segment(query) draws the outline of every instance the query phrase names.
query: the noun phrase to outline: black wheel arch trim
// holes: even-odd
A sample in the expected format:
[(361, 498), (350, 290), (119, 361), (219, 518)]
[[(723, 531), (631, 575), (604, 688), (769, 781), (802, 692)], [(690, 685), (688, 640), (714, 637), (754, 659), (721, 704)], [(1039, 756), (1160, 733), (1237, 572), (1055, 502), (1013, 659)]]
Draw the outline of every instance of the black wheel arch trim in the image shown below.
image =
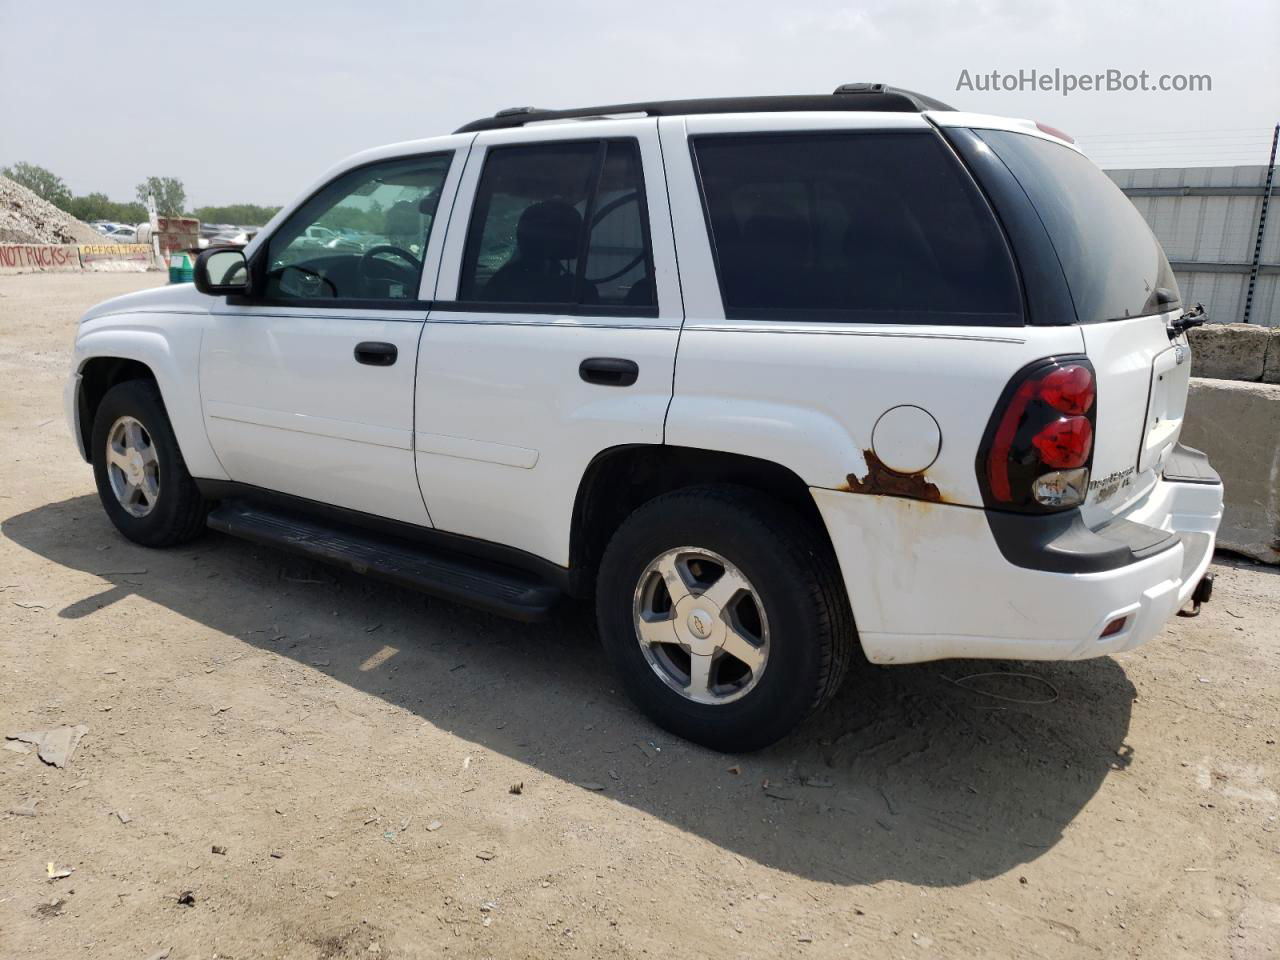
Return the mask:
[[(112, 387), (129, 380), (148, 379), (155, 383), (164, 404), (164, 392), (154, 371), (148, 363), (134, 358), (103, 355), (85, 357), (75, 372), (76, 382), (75, 406), (82, 457), (86, 463), (92, 463), (92, 432), (96, 406), (90, 409), (90, 392), (96, 389), (98, 403)], [(106, 367), (108, 371), (103, 384), (87, 384), (88, 371)]]

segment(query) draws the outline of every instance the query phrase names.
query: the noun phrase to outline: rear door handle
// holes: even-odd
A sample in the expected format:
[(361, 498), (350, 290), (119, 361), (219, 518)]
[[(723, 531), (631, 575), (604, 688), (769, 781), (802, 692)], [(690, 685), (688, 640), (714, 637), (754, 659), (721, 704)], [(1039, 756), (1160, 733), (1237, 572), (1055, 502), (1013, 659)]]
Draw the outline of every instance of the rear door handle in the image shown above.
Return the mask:
[(596, 357), (583, 360), (579, 368), (580, 377), (584, 382), (600, 385), (622, 387), (630, 386), (636, 382), (639, 370), (638, 365), (633, 361), (621, 358)]
[(392, 343), (368, 341), (357, 344), (354, 350), (354, 354), (356, 361), (362, 364), (377, 366), (389, 366), (395, 364), (398, 354), (398, 348)]

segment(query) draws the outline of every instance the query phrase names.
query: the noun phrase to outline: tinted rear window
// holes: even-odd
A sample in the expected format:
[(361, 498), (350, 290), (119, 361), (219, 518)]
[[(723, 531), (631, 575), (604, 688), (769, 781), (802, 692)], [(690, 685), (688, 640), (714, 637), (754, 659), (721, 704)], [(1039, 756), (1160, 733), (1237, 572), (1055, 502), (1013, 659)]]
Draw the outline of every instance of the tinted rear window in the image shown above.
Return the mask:
[(491, 148), (476, 195), (462, 272), (459, 301), (521, 303), (531, 308), (571, 305), (645, 311), (656, 307), (639, 146), (633, 138), (607, 141), (554, 142)]
[[(1010, 169), (1032, 201), (1052, 241), (1067, 280), (1079, 322), (1094, 322), (1162, 312), (1176, 306), (1181, 296), (1163, 250), (1140, 213), (1116, 185), (1089, 160), (1071, 148), (1038, 137), (1003, 131), (976, 131)], [(1162, 287), (1167, 293), (1163, 303), (1156, 294)]]
[(1021, 300), (1014, 269), (998, 223), (964, 169), (937, 136), (931, 133), (843, 133), (698, 137), (693, 144), (726, 314), (731, 319), (827, 319), (863, 322), (1019, 325)]

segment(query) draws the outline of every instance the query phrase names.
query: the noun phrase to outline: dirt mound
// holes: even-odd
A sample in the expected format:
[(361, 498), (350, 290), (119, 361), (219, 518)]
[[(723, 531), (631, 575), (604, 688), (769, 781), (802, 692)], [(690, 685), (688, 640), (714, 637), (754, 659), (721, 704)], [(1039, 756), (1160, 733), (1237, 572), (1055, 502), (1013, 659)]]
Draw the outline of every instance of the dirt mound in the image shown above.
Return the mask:
[(104, 237), (93, 228), (41, 198), (31, 191), (10, 179), (0, 176), (0, 242), (50, 244), (55, 243), (99, 244), (116, 242)]

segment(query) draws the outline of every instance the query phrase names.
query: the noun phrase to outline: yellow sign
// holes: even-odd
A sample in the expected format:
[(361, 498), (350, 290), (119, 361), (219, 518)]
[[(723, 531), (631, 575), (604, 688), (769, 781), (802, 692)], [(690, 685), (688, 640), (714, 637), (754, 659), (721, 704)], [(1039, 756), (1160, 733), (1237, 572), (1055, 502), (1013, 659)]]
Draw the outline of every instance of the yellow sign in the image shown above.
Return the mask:
[(101, 259), (146, 260), (150, 258), (151, 248), (146, 244), (104, 244), (80, 245), (79, 250), (82, 262), (86, 262)]

